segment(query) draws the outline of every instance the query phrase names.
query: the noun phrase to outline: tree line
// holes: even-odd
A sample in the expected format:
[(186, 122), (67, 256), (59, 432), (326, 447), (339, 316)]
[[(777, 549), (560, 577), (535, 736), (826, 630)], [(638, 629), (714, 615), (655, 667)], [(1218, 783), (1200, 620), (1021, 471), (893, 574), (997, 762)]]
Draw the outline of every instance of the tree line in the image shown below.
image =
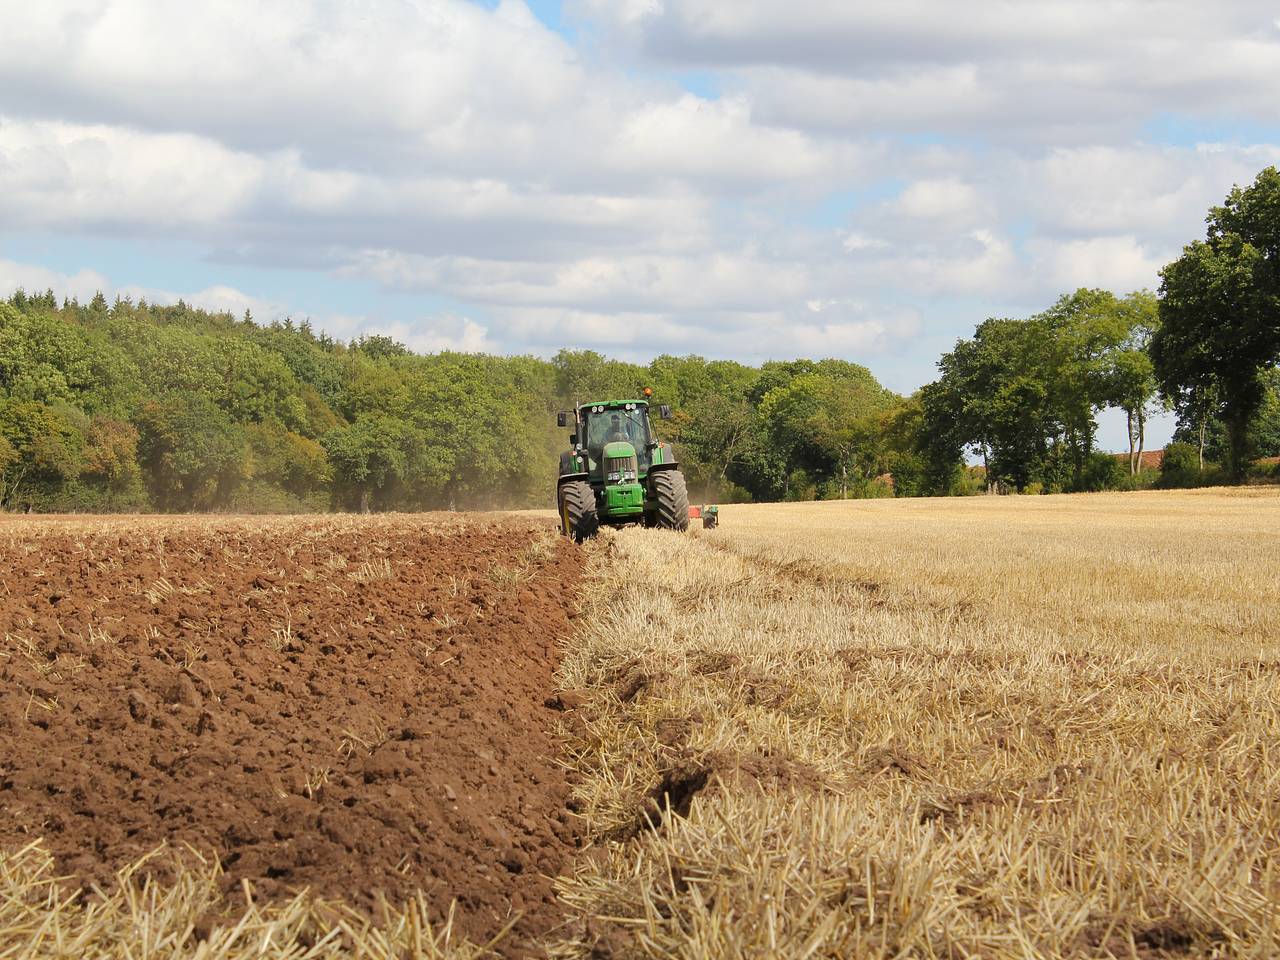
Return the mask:
[(729, 361), (662, 355), (646, 365), (629, 364), (589, 351), (564, 350), (551, 359), (454, 353), (419, 355), (387, 337), (371, 336), (345, 344), (292, 319), (268, 324), (192, 307), (95, 298), (87, 304), (19, 291), (0, 305), (0, 506), (6, 509), (81, 511), (287, 511), (341, 509), (401, 510), (544, 506), (552, 501), (558, 456), (568, 439), (555, 425), (555, 412), (587, 399), (638, 396), (646, 385), (676, 411), (667, 436), (676, 442), (694, 493), (709, 498), (765, 499), (862, 494), (882, 466), (867, 460), (860, 439), (900, 398), (883, 388), (865, 367), (839, 360), (772, 362), (756, 368)]
[[(1159, 293), (1078, 289), (1030, 318), (989, 318), (939, 360), (939, 379), (907, 397), (888, 390), (862, 365), (837, 359), (774, 361), (755, 367), (731, 361), (663, 355), (641, 366), (585, 350), (563, 350), (553, 358), (452, 353), (421, 355), (382, 335), (343, 343), (292, 319), (260, 325), (250, 316), (96, 296), (88, 304), (20, 290), (0, 305), (0, 508), (71, 511), (285, 511), (347, 509), (401, 510), (544, 506), (551, 501), (558, 452), (566, 443), (553, 414), (584, 400), (637, 396), (646, 385), (675, 412), (664, 431), (676, 445), (694, 498), (725, 501), (965, 494), (983, 491), (1054, 492), (1244, 480), (1255, 458), (1280, 456), (1280, 175), (1270, 167), (1209, 212), (1207, 234), (1162, 271)], [(1147, 419), (1161, 407), (1176, 412), (1178, 427), (1160, 474), (1142, 470)], [(1110, 407), (1124, 411), (1130, 443), (1122, 458), (1096, 450), (1097, 415)]]
[[(1280, 456), (1280, 179), (1280, 170), (1264, 169), (1250, 187), (1233, 189), (1222, 205), (1209, 209), (1205, 240), (1190, 243), (1179, 258), (1163, 268), (1158, 296), (1144, 290), (1120, 297), (1104, 290), (1078, 290), (1031, 319), (989, 319), (939, 361), (940, 378), (919, 392), (923, 415), (919, 437), (933, 492), (950, 492), (960, 481), (959, 466), (965, 453), (981, 458), (987, 485), (1012, 490), (1093, 490), (1157, 482), (1180, 485), (1246, 480), (1254, 459)], [(1176, 444), (1167, 451), (1161, 477), (1140, 475), (1146, 422), (1152, 411), (1164, 408), (1177, 414)], [(1128, 477), (1119, 471), (1114, 458), (1095, 453), (1096, 413), (1108, 407), (1124, 410), (1129, 430)]]

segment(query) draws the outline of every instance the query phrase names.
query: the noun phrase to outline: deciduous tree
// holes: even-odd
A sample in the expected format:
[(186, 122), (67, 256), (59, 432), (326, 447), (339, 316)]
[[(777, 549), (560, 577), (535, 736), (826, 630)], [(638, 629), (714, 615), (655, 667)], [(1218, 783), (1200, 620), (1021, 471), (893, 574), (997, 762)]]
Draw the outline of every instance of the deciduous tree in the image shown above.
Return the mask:
[(1261, 172), (1251, 186), (1233, 189), (1223, 205), (1210, 210), (1206, 239), (1186, 246), (1181, 256), (1162, 270), (1159, 309), (1161, 325), (1151, 340), (1151, 355), (1162, 392), (1178, 410), (1186, 411), (1213, 398), (1227, 437), (1226, 469), (1231, 477), (1241, 479), (1248, 462), (1248, 428), (1265, 395), (1262, 373), (1280, 362), (1280, 171), (1272, 166)]

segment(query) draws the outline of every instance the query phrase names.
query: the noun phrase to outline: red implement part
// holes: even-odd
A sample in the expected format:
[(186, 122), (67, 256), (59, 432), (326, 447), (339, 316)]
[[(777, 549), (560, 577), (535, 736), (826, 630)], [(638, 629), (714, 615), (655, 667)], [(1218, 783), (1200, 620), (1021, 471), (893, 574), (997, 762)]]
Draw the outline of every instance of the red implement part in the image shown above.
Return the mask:
[(688, 509), (688, 514), (691, 519), (702, 519), (702, 508), (699, 506), (690, 506)]

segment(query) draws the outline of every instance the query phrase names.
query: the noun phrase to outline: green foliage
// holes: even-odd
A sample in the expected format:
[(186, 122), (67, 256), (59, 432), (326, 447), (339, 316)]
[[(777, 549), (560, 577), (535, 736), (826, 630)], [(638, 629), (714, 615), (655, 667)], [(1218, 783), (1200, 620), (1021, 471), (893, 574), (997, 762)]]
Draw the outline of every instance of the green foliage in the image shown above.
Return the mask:
[(1160, 468), (1160, 477), (1158, 485), (1163, 488), (1183, 488), (1203, 485), (1207, 474), (1213, 465), (1206, 465), (1206, 470), (1201, 470), (1199, 449), (1188, 443), (1173, 442), (1166, 446)]
[(1250, 424), (1250, 434), (1249, 447), (1258, 457), (1280, 457), (1280, 368), (1273, 368), (1264, 372), (1261, 377), (1264, 385), (1264, 396)]
[[(338, 404), (342, 391), (343, 373), (343, 359), (333, 342), (313, 335), (308, 325), (299, 328), (287, 321), (264, 327), (250, 326), (244, 330), (244, 335), (259, 346), (278, 356), (288, 367), (298, 383), (302, 384), (304, 394), (309, 393), (330, 409)], [(309, 409), (314, 401), (309, 400), (305, 402)]]
[(1258, 482), (1271, 483), (1280, 483), (1280, 462), (1269, 461), (1252, 464), (1248, 473), (1249, 480)]
[[(1248, 426), (1246, 447), (1252, 457), (1280, 457), (1280, 367), (1262, 371), (1260, 378), (1263, 388), (1263, 397)], [(1223, 420), (1215, 414), (1216, 406), (1207, 403), (1203, 408), (1190, 407), (1181, 411), (1173, 439), (1200, 447), (1203, 439), (1203, 452), (1206, 459), (1218, 462), (1225, 460), (1228, 454), (1228, 434)]]
[(259, 423), (274, 419), (292, 429), (302, 428), (306, 424), (307, 410), (299, 395), (300, 387), (288, 366), (280, 357), (247, 340), (236, 338), (218, 338), (212, 346), (212, 354), (222, 381), (218, 403), (235, 421)]
[(1140, 490), (1147, 490), (1159, 486), (1160, 474), (1158, 470), (1150, 469), (1144, 469), (1135, 474), (1130, 474), (1126, 469), (1122, 467), (1109, 489), (1125, 492)]
[(83, 463), (85, 440), (81, 426), (85, 416), (63, 402), (52, 406), (39, 401), (16, 398), (9, 398), (0, 403), (0, 435), (6, 442), (3, 458), (7, 463), (0, 481), (0, 504), (7, 508), (46, 508), (55, 497), (60, 488), (77, 480)]
[(744, 455), (733, 465), (733, 479), (759, 499), (805, 499), (812, 495), (850, 497), (870, 489), (865, 485), (886, 470), (886, 452), (882, 444), (880, 416), (900, 399), (882, 387), (865, 367), (839, 360), (799, 361), (765, 363), (755, 381), (743, 381), (747, 391), (742, 401), (756, 404), (756, 423), (742, 445)]
[(321, 443), (289, 430), (279, 423), (273, 422), (264, 424), (254, 424), (245, 429), (252, 458), (252, 477), (258, 482), (259, 492), (265, 492), (261, 481), (302, 501), (325, 492), (331, 479), (331, 472), (325, 449)]
[(80, 497), (82, 509), (105, 510), (125, 510), (142, 508), (147, 504), (141, 468), (138, 462), (139, 432), (132, 423), (100, 415), (90, 421), (87, 432), (84, 463), (80, 478), (84, 492)]
[(0, 304), (0, 386), (9, 398), (42, 403), (69, 402), (90, 389), (94, 379), (89, 348), (81, 332), (46, 314), (29, 315), (20, 313), (9, 304)]
[(917, 436), (922, 492), (955, 493), (959, 478), (956, 472), (966, 450), (982, 458), (989, 483), (1003, 489), (1090, 490), (1115, 485), (1112, 467), (1094, 457), (1097, 411), (1115, 405), (1127, 411), (1135, 450), (1141, 445), (1148, 405), (1154, 392), (1154, 376), (1144, 350), (1156, 323), (1152, 296), (1142, 291), (1120, 299), (1106, 291), (1082, 289), (1059, 299), (1051, 308), (1028, 319), (991, 319), (979, 325), (972, 340), (962, 340), (938, 362), (942, 377), (921, 391), (922, 416)]
[[(504, 491), (526, 488), (532, 484), (534, 464), (530, 451), (539, 447), (535, 439), (537, 422), (550, 423), (551, 413), (544, 404), (531, 406), (530, 397), (499, 381), (501, 362), (493, 358), (452, 353), (445, 353), (417, 359), (417, 373), (412, 382), (412, 419), (433, 446), (429, 481), (446, 504), (495, 505), (505, 500)], [(553, 489), (554, 480), (547, 474), (547, 490)], [(550, 456), (543, 456), (542, 464), (552, 461)]]
[(836, 365), (825, 361), (770, 389), (761, 399), (760, 414), (766, 423), (772, 445), (787, 463), (800, 466), (815, 477), (831, 476), (828, 495), (844, 498), (870, 490), (868, 484), (885, 471), (887, 459), (882, 442), (883, 428), (880, 417), (899, 399), (879, 385), (865, 368), (850, 364)]
[[(1111, 350), (1107, 359), (1109, 367), (1105, 372), (1107, 400), (1126, 412), (1129, 446), (1129, 476), (1136, 478), (1140, 471), (1140, 453), (1145, 447), (1145, 426), (1150, 413), (1154, 408), (1158, 385), (1150, 352), (1150, 342), (1159, 326), (1158, 300), (1153, 293), (1144, 290), (1133, 293), (1118, 303), (1119, 311), (1126, 333), (1119, 345)], [(1124, 486), (1133, 486), (1138, 482), (1135, 478), (1133, 483), (1125, 482)]]
[(408, 356), (410, 352), (406, 346), (389, 337), (382, 335), (371, 335), (362, 337), (352, 344), (352, 350), (362, 354), (376, 361), (396, 357)]
[(879, 435), (885, 472), (891, 477), (891, 488), (894, 496), (910, 497), (927, 495), (932, 489), (928, 462), (924, 452), (924, 408), (922, 394), (918, 392), (913, 396), (901, 400), (878, 416)]
[(760, 373), (754, 369), (733, 361), (708, 361), (697, 355), (682, 357), (663, 355), (650, 362), (647, 373), (647, 383), (664, 402), (686, 409), (690, 409), (716, 396), (730, 396), (746, 397)]
[(215, 510), (225, 508), (241, 482), (249, 477), (248, 448), (244, 431), (210, 397), (197, 394), (173, 394), (164, 399), (146, 402), (139, 414), (139, 457), (153, 502), (162, 510), (187, 511)]
[[(958, 342), (954, 350), (939, 361), (942, 378), (925, 395), (927, 449), (936, 460), (949, 453), (958, 459), (961, 449), (971, 446), (980, 452), (991, 478), (1021, 492), (1031, 482), (1044, 480), (1050, 443), (1062, 430), (1050, 405), (1052, 384), (1044, 325), (1034, 320), (990, 319), (979, 326), (972, 340)], [(944, 465), (935, 461), (934, 470), (941, 477)]]
[(408, 386), (402, 373), (402, 363), (387, 361), (380, 362), (359, 351), (350, 351), (347, 356), (343, 374), (342, 390), (339, 396), (337, 410), (346, 419), (353, 420), (365, 413), (382, 413), (402, 419), (407, 416), (410, 399)]
[(1181, 256), (1162, 270), (1159, 307), (1161, 326), (1151, 340), (1151, 355), (1160, 388), (1183, 419), (1203, 424), (1208, 417), (1220, 420), (1225, 434), (1225, 466), (1231, 479), (1242, 479), (1251, 453), (1249, 428), (1265, 397), (1264, 373), (1280, 362), (1280, 170), (1270, 166), (1247, 188), (1234, 187), (1224, 205), (1210, 210), (1206, 239), (1186, 246)]
[(5, 476), (11, 467), (19, 461), (20, 455), (18, 451), (7, 437), (0, 436), (0, 477)]
[(606, 358), (597, 352), (589, 350), (573, 351), (562, 348), (551, 361), (556, 375), (555, 383), (557, 395), (564, 400), (566, 407), (593, 400), (633, 398), (639, 396), (648, 379), (647, 371), (642, 367)]
[(1094, 451), (1089, 456), (1084, 469), (1081, 482), (1077, 489), (1082, 491), (1093, 492), (1111, 489), (1118, 489), (1129, 484), (1131, 476), (1127, 467), (1120, 459), (1107, 453)]
[(396, 494), (422, 467), (424, 438), (409, 425), (389, 416), (367, 413), (359, 416), (353, 424), (330, 431), (322, 440), (333, 474), (336, 496), (342, 505), (367, 510), (371, 507), (385, 509), (392, 503)]

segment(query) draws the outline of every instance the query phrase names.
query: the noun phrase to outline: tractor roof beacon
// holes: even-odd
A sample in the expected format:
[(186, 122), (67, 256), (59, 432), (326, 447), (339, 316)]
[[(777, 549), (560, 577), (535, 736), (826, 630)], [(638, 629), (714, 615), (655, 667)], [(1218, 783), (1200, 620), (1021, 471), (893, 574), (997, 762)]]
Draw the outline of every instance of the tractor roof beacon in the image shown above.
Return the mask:
[[(594, 536), (601, 525), (621, 526), (629, 524), (684, 530), (689, 526), (688, 499), (685, 482), (671, 445), (656, 439), (649, 416), (648, 399), (605, 400), (579, 404), (574, 411), (557, 414), (558, 426), (569, 426), (572, 418), (571, 449), (561, 454), (556, 500), (563, 534), (579, 542)], [(662, 419), (671, 419), (670, 407), (662, 405), (658, 408)]]

